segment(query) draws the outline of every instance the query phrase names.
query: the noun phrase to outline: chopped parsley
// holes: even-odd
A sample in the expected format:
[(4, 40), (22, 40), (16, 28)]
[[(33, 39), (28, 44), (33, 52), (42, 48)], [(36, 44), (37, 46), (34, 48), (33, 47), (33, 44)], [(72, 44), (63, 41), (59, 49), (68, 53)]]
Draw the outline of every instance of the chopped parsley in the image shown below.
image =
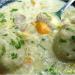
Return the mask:
[(51, 16), (47, 13), (45, 12), (42, 14), (45, 14), (49, 19), (50, 20), (51, 20)]
[(19, 39), (18, 39), (21, 44), (24, 45), (25, 44), (24, 39), (22, 35), (18, 35)]
[(45, 41), (47, 39), (43, 38), (42, 37), (42, 41)]
[(18, 57), (17, 53), (12, 53), (11, 56), (12, 59), (16, 59)]
[(67, 28), (65, 29), (72, 32), (75, 31), (75, 30), (74, 30), (71, 28)]
[(75, 49), (72, 49), (73, 52), (75, 52)]
[(21, 44), (17, 41), (17, 43), (15, 40), (11, 40), (11, 43), (10, 44), (14, 46), (15, 46), (16, 50), (17, 49), (21, 48)]
[(71, 36), (72, 41), (75, 41), (75, 36), (73, 36), (75, 35)]
[(2, 23), (6, 22), (5, 16), (4, 13), (0, 13), (0, 22)]
[(2, 36), (7, 36), (9, 34), (5, 34)]
[(0, 13), (0, 18), (4, 17), (4, 13)]
[(67, 41), (68, 40), (63, 39), (58, 40), (62, 43), (66, 43)]
[(17, 2), (23, 2), (21, 0), (17, 0)]
[(47, 69), (44, 71), (47, 72), (51, 75), (60, 75), (54, 65), (52, 65)]
[(11, 40), (10, 44), (16, 48), (16, 49), (20, 49), (22, 45), (24, 45), (25, 42), (24, 41), (22, 37), (23, 36), (18, 36), (16, 39), (16, 40), (11, 39)]
[(46, 48), (40, 44), (37, 45), (39, 46), (44, 50), (46, 50)]
[(31, 43), (36, 43), (33, 41), (31, 41)]
[(10, 11), (11, 12), (15, 12), (19, 10), (15, 8)]
[(1, 45), (0, 48), (0, 58), (5, 52), (5, 47)]

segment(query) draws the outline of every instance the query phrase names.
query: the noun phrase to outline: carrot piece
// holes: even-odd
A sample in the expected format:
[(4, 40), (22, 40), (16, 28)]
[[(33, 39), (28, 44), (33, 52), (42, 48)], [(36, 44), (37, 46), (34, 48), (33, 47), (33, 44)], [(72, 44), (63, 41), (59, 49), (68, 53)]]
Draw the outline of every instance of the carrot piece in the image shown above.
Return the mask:
[(51, 31), (47, 24), (43, 22), (39, 21), (36, 22), (36, 27), (37, 31), (41, 34), (47, 34)]

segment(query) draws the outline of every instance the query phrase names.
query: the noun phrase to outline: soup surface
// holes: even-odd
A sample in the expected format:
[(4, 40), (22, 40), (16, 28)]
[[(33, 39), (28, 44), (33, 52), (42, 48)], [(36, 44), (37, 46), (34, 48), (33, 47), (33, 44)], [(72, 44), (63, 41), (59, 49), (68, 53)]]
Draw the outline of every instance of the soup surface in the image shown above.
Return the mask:
[[(58, 33), (58, 31), (64, 27), (62, 26), (70, 25), (74, 26), (75, 24), (75, 9), (74, 7), (70, 7), (62, 16), (62, 22), (52, 13), (56, 11), (61, 7), (62, 7), (64, 3), (58, 0), (54, 1), (56, 0), (16, 0), (16, 1), (0, 9), (0, 74), (8, 75), (9, 74), (16, 74), (33, 75), (62, 75), (62, 73), (65, 75), (67, 74), (65, 73), (75, 73), (75, 64), (69, 63), (65, 63), (58, 60), (55, 55), (53, 51), (53, 43), (55, 38)], [(60, 42), (56, 43), (59, 44), (59, 43)]]

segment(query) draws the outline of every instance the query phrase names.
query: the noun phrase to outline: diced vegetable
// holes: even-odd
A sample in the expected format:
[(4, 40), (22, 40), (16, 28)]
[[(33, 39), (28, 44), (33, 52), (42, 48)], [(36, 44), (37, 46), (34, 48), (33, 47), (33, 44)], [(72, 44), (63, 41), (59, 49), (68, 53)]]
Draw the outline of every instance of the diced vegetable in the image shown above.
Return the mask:
[(51, 30), (46, 23), (39, 21), (36, 22), (36, 27), (37, 31), (41, 34), (48, 34)]

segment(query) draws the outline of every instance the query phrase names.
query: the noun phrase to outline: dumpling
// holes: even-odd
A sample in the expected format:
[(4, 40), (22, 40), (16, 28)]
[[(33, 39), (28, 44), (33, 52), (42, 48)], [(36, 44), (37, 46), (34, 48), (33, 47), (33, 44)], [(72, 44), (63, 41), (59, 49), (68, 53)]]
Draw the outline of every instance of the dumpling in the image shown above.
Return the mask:
[(17, 33), (15, 33), (10, 30), (11, 31), (7, 30), (6, 32), (8, 33), (4, 34), (4, 33), (0, 35), (0, 69), (2, 64), (4, 67), (5, 68), (11, 71), (12, 69), (12, 71), (20, 67), (20, 65), (21, 67), (24, 61), (25, 52), (24, 45), (25, 45), (24, 40), (21, 35), (16, 32)]
[(58, 58), (60, 60), (66, 62), (75, 62), (75, 26), (73, 25), (69, 25), (67, 26), (66, 26), (58, 32), (54, 39), (53, 46), (53, 50), (55, 54)]

